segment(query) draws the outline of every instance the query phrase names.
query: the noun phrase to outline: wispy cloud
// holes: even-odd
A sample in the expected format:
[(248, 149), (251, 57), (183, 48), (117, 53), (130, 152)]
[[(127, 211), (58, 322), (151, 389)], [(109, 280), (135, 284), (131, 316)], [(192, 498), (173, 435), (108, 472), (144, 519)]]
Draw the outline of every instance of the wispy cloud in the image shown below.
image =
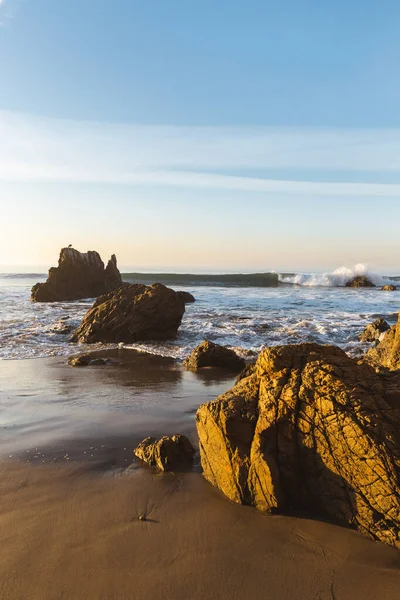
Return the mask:
[[(343, 130), (292, 128), (243, 128), (142, 126), (70, 121), (33, 117), (0, 110), (0, 180), (25, 182), (32, 181), (99, 182), (219, 188), (275, 193), (364, 196), (400, 196), (400, 184), (370, 183), (352, 183), (333, 180), (328, 182), (291, 180), (286, 173), (291, 170), (323, 171), (375, 172), (400, 174), (400, 130)], [(282, 169), (282, 178), (272, 179), (251, 175), (263, 171)]]

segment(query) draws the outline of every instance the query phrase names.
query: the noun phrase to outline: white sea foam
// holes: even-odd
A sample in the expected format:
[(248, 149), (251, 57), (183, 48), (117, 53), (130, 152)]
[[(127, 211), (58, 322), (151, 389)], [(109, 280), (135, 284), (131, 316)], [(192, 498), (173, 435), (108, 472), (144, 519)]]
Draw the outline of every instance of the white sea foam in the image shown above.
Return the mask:
[[(379, 317), (383, 317), (392, 325), (397, 319), (399, 293), (387, 294), (375, 287), (358, 294), (337, 285), (344, 285), (344, 281), (356, 274), (368, 274), (376, 284), (387, 282), (379, 276), (373, 277), (365, 266), (351, 270), (339, 270), (325, 276), (327, 283), (321, 283), (321, 274), (316, 275), (313, 283), (311, 274), (305, 275), (306, 284), (302, 286), (282, 285), (275, 287), (225, 287), (189, 286), (184, 287), (196, 297), (196, 303), (188, 304), (176, 339), (165, 342), (146, 342), (130, 345), (134, 349), (183, 360), (193, 348), (205, 339), (234, 348), (246, 358), (258, 353), (262, 348), (279, 344), (307, 342), (339, 345), (352, 355), (364, 349), (357, 338), (367, 324)], [(15, 359), (74, 354), (108, 346), (77, 344), (70, 343), (70, 335), (64, 331), (67, 325), (73, 329), (78, 326), (92, 301), (48, 303), (33, 303), (29, 301), (30, 287), (36, 282), (36, 278), (21, 279), (21, 277), (0, 278), (0, 359)], [(313, 285), (326, 287), (309, 287)]]
[(343, 266), (336, 269), (330, 273), (299, 273), (291, 277), (280, 275), (280, 282), (312, 287), (343, 287), (356, 276), (366, 276), (374, 285), (379, 286), (390, 284), (398, 285), (399, 281), (392, 281), (391, 279), (372, 272), (366, 264), (360, 263), (351, 268)]

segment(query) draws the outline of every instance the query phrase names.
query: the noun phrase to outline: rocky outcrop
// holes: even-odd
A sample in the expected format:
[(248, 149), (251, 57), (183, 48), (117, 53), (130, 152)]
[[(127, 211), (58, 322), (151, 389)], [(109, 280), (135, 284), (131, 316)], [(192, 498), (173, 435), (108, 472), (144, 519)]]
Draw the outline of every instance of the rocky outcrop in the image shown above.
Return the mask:
[(380, 289), (383, 291), (396, 291), (397, 289), (397, 287), (391, 284), (387, 284), (389, 285), (385, 285)]
[(196, 347), (184, 361), (184, 365), (188, 368), (195, 370), (204, 367), (216, 367), (225, 368), (237, 372), (241, 371), (245, 365), (245, 361), (232, 350), (209, 341), (203, 341), (200, 345)]
[(73, 248), (69, 247), (61, 249), (58, 266), (50, 268), (47, 281), (43, 283), (37, 283), (31, 290), (31, 301), (44, 302), (67, 301), (95, 297), (104, 294), (116, 289), (122, 285), (122, 280), (118, 269), (115, 255), (113, 254), (105, 269), (100, 256), (97, 252), (93, 251), (82, 253)]
[(373, 283), (365, 276), (357, 276), (352, 279), (346, 283), (346, 287), (352, 287), (356, 288), (365, 287), (376, 287), (374, 283)]
[(156, 466), (163, 471), (173, 471), (190, 468), (192, 464), (195, 451), (191, 443), (188, 438), (180, 434), (176, 434), (171, 437), (165, 436), (158, 440), (152, 437), (148, 437), (141, 442), (134, 451), (135, 456), (152, 466)]
[(377, 320), (369, 324), (359, 336), (359, 340), (365, 342), (378, 342), (383, 336), (390, 328), (389, 324), (382, 318), (378, 318)]
[(128, 343), (150, 340), (164, 340), (174, 338), (182, 319), (185, 309), (185, 303), (179, 294), (173, 290), (159, 283), (148, 286), (141, 284), (126, 284), (115, 291), (99, 297), (92, 307), (86, 314), (79, 328), (73, 333), (71, 341), (90, 343), (100, 342), (117, 343), (121, 342)]
[(400, 369), (400, 331), (399, 320), (398, 323), (389, 329), (381, 340), (378, 345), (368, 351), (364, 356), (363, 360), (378, 369), (383, 368), (392, 370), (396, 370)]
[(242, 380), (227, 393), (199, 408), (196, 417), (201, 459), (204, 476), (234, 502), (252, 505), (263, 511), (284, 512), (295, 509), (353, 526), (368, 537), (400, 547), (400, 487), (399, 483), (400, 451), (399, 445), (400, 425), (399, 411), (393, 407), (400, 393), (386, 387), (386, 377), (378, 375), (368, 364), (358, 364), (337, 347), (301, 344), (266, 348), (258, 358), (254, 374)]
[(180, 291), (177, 293), (181, 296), (185, 303), (186, 304), (195, 302), (195, 300), (194, 296), (190, 293), (186, 291)]

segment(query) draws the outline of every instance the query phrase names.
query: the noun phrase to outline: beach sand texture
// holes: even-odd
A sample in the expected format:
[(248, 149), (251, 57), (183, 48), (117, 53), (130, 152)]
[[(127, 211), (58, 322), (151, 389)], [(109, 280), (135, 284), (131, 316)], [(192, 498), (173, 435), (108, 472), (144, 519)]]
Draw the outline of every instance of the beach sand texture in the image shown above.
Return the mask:
[(162, 474), (134, 462), (133, 448), (145, 436), (184, 432), (196, 443), (193, 414), (198, 405), (232, 386), (232, 376), (208, 370), (198, 375), (185, 371), (175, 362), (128, 351), (110, 355), (120, 360), (121, 365), (78, 368), (67, 367), (65, 358), (0, 362), (1, 405), (0, 550), (0, 599), (5, 600), (198, 600), (289, 600), (398, 600), (400, 587), (400, 553), (391, 547), (368, 540), (355, 531), (316, 520), (286, 516), (267, 516), (256, 510), (231, 503), (203, 479), (198, 464), (192, 473)]

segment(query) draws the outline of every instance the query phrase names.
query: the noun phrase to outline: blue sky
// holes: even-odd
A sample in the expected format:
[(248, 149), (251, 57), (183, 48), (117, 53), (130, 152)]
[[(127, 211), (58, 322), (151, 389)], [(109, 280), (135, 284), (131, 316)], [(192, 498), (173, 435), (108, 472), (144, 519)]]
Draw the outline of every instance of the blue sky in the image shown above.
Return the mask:
[(3, 216), (0, 243), (0, 266), (53, 264), (60, 246), (72, 243), (80, 249), (97, 248), (104, 254), (116, 252), (123, 267), (232, 270), (292, 270), (327, 269), (367, 261), (378, 270), (397, 273), (400, 241), (396, 229), (400, 216), (400, 44), (399, 40), (400, 8), (397, 2), (372, 0), (328, 3), (313, 1), (190, 2), (174, 0), (117, 0), (0, 0), (0, 202)]

